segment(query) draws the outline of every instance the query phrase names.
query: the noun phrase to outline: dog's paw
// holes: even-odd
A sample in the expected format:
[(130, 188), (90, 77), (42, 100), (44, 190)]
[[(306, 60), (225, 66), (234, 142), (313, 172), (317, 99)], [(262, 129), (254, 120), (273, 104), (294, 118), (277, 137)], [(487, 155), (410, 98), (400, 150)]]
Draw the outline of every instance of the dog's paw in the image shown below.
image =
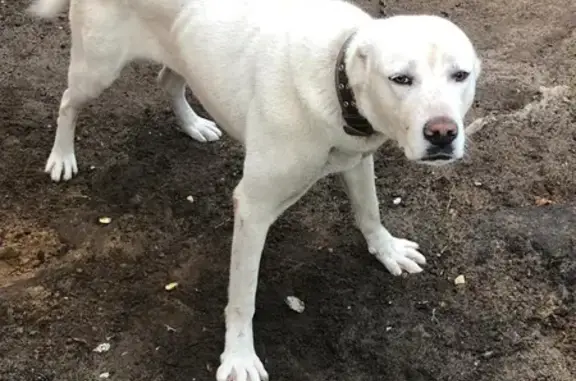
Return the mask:
[(269, 377), (262, 363), (254, 351), (244, 351), (232, 353), (223, 353), (221, 357), (221, 364), (218, 369), (216, 377), (217, 381), (268, 381)]
[(53, 150), (50, 155), (46, 164), (45, 168), (45, 172), (50, 174), (51, 179), (56, 182), (58, 182), (61, 180), (67, 181), (71, 179), (74, 175), (78, 173), (77, 163), (74, 152), (63, 154)]
[(381, 263), (394, 275), (401, 275), (403, 271), (410, 273), (418, 273), (424, 270), (419, 265), (426, 265), (426, 258), (418, 251), (419, 246), (417, 243), (404, 239), (389, 237), (388, 239), (380, 240), (378, 244), (369, 247), (370, 253), (374, 254)]
[(214, 141), (219, 140), (222, 135), (221, 130), (217, 127), (215, 123), (209, 120), (202, 118), (200, 118), (191, 124), (186, 124), (182, 129), (185, 133), (194, 139), (200, 142)]

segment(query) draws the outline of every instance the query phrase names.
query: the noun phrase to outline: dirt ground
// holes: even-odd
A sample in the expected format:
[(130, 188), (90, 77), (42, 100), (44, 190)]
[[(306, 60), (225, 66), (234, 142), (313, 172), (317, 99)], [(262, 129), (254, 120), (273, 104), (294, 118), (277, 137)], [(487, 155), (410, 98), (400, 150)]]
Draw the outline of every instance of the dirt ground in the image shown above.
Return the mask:
[[(256, 347), (274, 380), (539, 381), (573, 381), (576, 377), (576, 134), (576, 3), (572, 0), (469, 0), (388, 0), (385, 7), (386, 14), (426, 12), (445, 15), (463, 27), (475, 42), (484, 62), (477, 101), (469, 119), (485, 117), (486, 126), (473, 136), (466, 160), (449, 168), (435, 169), (408, 163), (393, 145), (382, 147), (377, 156), (377, 184), (385, 225), (396, 235), (419, 241), (430, 263), (422, 275), (394, 278), (368, 253), (360, 233), (353, 228), (346, 197), (335, 178), (322, 180), (272, 227), (264, 253), (255, 320)], [(54, 184), (42, 170), (53, 141), (58, 104), (65, 85), (69, 43), (67, 17), (51, 22), (37, 22), (24, 16), (25, 0), (0, 2), (0, 329), (0, 381), (96, 380), (107, 371), (111, 380), (189, 381), (213, 379), (223, 345), (223, 319), (232, 228), (231, 193), (241, 174), (242, 150), (229, 137), (213, 144), (198, 144), (177, 131), (166, 97), (154, 84), (158, 65), (132, 65), (111, 89), (80, 116), (77, 146), (80, 174), (67, 184)], [(288, 294), (304, 299), (307, 310), (298, 315), (283, 303)], [(92, 349), (109, 342), (110, 350), (98, 354)], [(453, 279), (464, 274), (467, 284), (456, 287)], [(172, 292), (163, 289), (168, 282), (180, 282)], [(97, 221), (104, 215), (113, 221), (105, 226)], [(376, 3), (362, 5), (376, 14)], [(401, 206), (391, 202), (401, 196)]]

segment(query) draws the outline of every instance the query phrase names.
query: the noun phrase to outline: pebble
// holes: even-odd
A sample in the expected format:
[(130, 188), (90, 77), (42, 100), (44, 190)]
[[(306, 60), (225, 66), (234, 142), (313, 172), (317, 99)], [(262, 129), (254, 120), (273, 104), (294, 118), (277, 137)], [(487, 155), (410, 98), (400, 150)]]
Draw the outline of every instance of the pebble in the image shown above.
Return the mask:
[(103, 353), (108, 351), (109, 349), (110, 351), (111, 345), (108, 343), (102, 343), (97, 346), (97, 347), (93, 349), (94, 352), (99, 353)]
[(305, 309), (305, 305), (303, 301), (298, 298), (294, 296), (287, 296), (285, 300), (286, 304), (290, 307), (289, 308), (297, 312), (298, 313), (303, 313)]
[(178, 283), (176, 282), (172, 282), (165, 285), (165, 290), (170, 291), (174, 289), (178, 286)]
[(111, 223), (111, 218), (109, 217), (100, 217), (98, 221), (100, 222), (98, 223), (104, 224), (106, 225)]

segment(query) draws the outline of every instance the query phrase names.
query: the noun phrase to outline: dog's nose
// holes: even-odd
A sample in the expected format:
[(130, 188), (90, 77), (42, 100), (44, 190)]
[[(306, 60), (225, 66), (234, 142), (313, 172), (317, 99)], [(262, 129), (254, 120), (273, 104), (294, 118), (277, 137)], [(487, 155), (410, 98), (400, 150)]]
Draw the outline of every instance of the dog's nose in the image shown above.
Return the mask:
[(453, 142), (457, 136), (458, 130), (457, 124), (451, 119), (447, 117), (434, 117), (424, 124), (424, 136), (432, 145), (440, 147), (446, 146)]

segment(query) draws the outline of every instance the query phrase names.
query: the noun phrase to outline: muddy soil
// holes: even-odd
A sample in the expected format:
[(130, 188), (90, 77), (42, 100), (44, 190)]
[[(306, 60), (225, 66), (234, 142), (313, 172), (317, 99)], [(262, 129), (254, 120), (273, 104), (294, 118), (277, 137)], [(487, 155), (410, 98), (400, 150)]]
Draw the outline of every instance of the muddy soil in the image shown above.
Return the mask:
[[(387, 0), (385, 14), (428, 12), (448, 17), (462, 26), (475, 42), (484, 62), (477, 100), (469, 118), (487, 117), (486, 126), (473, 136), (466, 160), (449, 168), (435, 169), (409, 164), (392, 144), (381, 149), (377, 156), (377, 185), (385, 224), (394, 234), (419, 241), (429, 261), (424, 274), (394, 278), (369, 255), (359, 232), (353, 228), (347, 199), (335, 178), (322, 180), (272, 227), (264, 253), (255, 320), (256, 347), (274, 380), (547, 381), (573, 381), (576, 377), (576, 108), (573, 95), (576, 84), (576, 3), (571, 0), (522, 1)], [(231, 192), (240, 177), (243, 152), (229, 137), (212, 144), (196, 143), (179, 132), (164, 94), (155, 86), (156, 64), (132, 64), (117, 83), (81, 114), (78, 127), (77, 154), (81, 174), (66, 184), (54, 184), (42, 171), (53, 141), (58, 104), (65, 85), (70, 40), (66, 16), (51, 22), (38, 22), (24, 16), (25, 0), (0, 2), (0, 323), (0, 381), (96, 380), (107, 371), (111, 380), (187, 381), (213, 379), (223, 345), (223, 319), (232, 228)], [(298, 314), (286, 307), (283, 298), (294, 294), (306, 302), (306, 312)], [(110, 343), (110, 350), (98, 354), (92, 350), (102, 343)], [(361, 4), (376, 15), (378, 9), (375, 1)], [(456, 287), (453, 280), (463, 274), (467, 283)], [(179, 282), (173, 291), (163, 289), (168, 282)], [(100, 225), (99, 217), (110, 217), (111, 224)]]

